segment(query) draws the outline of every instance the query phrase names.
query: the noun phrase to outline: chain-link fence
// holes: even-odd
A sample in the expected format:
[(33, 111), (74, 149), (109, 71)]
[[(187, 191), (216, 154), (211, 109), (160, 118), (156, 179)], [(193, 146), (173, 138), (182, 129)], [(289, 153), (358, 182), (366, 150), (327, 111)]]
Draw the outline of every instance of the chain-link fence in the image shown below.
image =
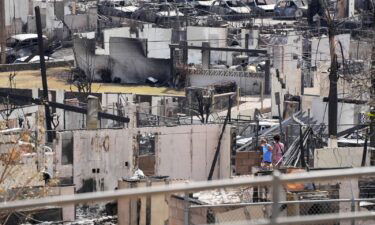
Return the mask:
[[(361, 213), (375, 210), (375, 192), (373, 184), (375, 180), (372, 176), (359, 179), (358, 178), (350, 179), (334, 179), (327, 181), (314, 180), (302, 183), (287, 183), (281, 186), (277, 186), (277, 194), (273, 193), (272, 185), (265, 185), (241, 187), (227, 189), (219, 189), (195, 193), (191, 194), (192, 199), (196, 199), (198, 203), (189, 202), (189, 211), (186, 224), (262, 224), (262, 222), (279, 218), (285, 219), (288, 218), (316, 216), (344, 215), (348, 213)], [(352, 225), (375, 224), (375, 220), (367, 220), (355, 218), (344, 221), (320, 222), (312, 223), (320, 225), (348, 224)]]
[[(190, 222), (187, 224), (228, 224), (247, 221), (255, 223), (260, 222), (265, 219), (270, 219), (272, 216), (272, 202), (265, 202), (261, 203), (253, 203), (224, 205), (208, 206), (195, 206), (190, 208)], [(280, 213), (280, 217), (287, 217), (319, 215), (324, 216), (331, 214), (349, 212), (370, 211), (364, 206), (366, 203), (365, 199), (355, 199), (351, 200), (347, 199), (328, 199), (326, 200), (294, 201), (281, 203), (279, 207)], [(374, 224), (375, 221), (368, 221), (361, 219), (356, 219), (345, 222), (317, 223), (314, 224), (355, 224), (359, 225), (370, 224)], [(202, 221), (202, 218), (202, 213), (206, 215)], [(201, 219), (199, 222), (197, 217)]]
[(114, 191), (100, 192), (50, 197), (38, 199), (0, 203), (0, 215), (15, 212), (20, 212), (24, 214), (25, 210), (35, 207), (56, 206), (67, 207), (74, 212), (75, 205), (87, 202), (113, 201), (110, 203), (117, 206), (113, 214), (117, 215), (119, 225), (155, 224), (176, 225), (226, 224), (281, 225), (299, 225), (303, 224), (326, 225), (366, 225), (375, 224), (375, 192), (372, 187), (375, 182), (375, 167), (366, 167), (361, 168), (341, 169), (308, 172), (300, 171), (281, 174), (275, 171), (264, 176), (245, 176), (222, 180), (195, 182), (188, 183), (184, 180), (170, 179), (163, 177), (150, 177), (142, 179), (118, 180), (118, 190)]

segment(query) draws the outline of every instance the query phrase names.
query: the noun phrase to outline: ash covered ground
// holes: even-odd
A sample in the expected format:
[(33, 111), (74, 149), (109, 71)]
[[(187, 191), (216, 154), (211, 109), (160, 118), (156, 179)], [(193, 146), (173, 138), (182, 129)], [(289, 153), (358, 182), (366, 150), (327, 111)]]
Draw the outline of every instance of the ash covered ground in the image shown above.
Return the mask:
[(76, 211), (76, 220), (74, 221), (53, 221), (49, 222), (31, 221), (27, 223), (23, 223), (22, 225), (36, 225), (34, 224), (41, 225), (117, 225), (117, 216), (115, 215), (109, 215), (105, 208), (105, 206), (77, 206)]

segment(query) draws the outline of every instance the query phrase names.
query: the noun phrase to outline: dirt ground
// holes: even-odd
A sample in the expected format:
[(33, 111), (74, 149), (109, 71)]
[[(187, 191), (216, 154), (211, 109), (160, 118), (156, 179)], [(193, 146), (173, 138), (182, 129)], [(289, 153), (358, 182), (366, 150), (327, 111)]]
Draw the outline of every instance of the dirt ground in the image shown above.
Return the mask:
[[(117, 92), (126, 93), (142, 94), (165, 95), (174, 95), (183, 96), (185, 92), (165, 87), (153, 87), (141, 85), (126, 85), (122, 84), (102, 83), (93, 83), (92, 88), (93, 92), (98, 92), (103, 93), (108, 92), (119, 93)], [(60, 89), (77, 91), (77, 89), (72, 85), (71, 85), (66, 81), (69, 77), (69, 67), (59, 67), (57, 68), (50, 68), (47, 70), (48, 82), (48, 88), (56, 90)], [(42, 82), (39, 70), (32, 70), (30, 71), (20, 71), (16, 72), (14, 79), (15, 88), (25, 88), (29, 89), (34, 88), (42, 88)], [(0, 72), (0, 87), (10, 87), (9, 76), (13, 72)]]

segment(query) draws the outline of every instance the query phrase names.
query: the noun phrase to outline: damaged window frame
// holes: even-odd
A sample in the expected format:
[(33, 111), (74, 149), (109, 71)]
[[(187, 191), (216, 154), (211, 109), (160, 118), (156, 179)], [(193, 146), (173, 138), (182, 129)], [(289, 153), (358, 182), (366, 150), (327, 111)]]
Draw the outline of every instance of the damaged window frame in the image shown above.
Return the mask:
[(139, 156), (148, 155), (155, 155), (156, 145), (156, 141), (157, 133), (151, 132), (146, 132), (144, 133), (138, 133), (137, 135), (138, 153)]

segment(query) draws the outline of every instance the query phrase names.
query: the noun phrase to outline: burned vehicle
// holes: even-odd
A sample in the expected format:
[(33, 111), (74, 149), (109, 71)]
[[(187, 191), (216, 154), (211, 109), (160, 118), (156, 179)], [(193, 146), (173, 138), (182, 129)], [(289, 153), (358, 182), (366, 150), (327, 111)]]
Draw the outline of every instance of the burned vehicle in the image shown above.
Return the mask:
[(282, 0), (278, 1), (274, 9), (274, 13), (276, 18), (281, 19), (299, 19), (303, 17), (303, 16), (307, 16), (308, 4), (302, 0)]
[(98, 9), (101, 14), (109, 16), (115, 16), (122, 17), (131, 18), (132, 13), (136, 11), (138, 7), (131, 4), (127, 4), (124, 0), (105, 0), (107, 1), (103, 1), (98, 4)]
[(219, 15), (225, 20), (241, 20), (246, 19), (252, 16), (251, 13), (251, 9), (241, 1), (233, 0), (217, 0), (215, 1), (214, 1), (210, 8), (210, 13)]
[[(31, 56), (27, 56), (19, 58), (14, 61), (14, 63), (18, 64), (19, 63), (39, 63), (40, 61), (40, 56), (38, 55), (37, 55), (30, 57)], [(54, 58), (47, 56), (45, 56), (44, 58), (47, 63), (47, 61), (51, 61), (55, 60)]]
[(184, 2), (186, 3), (177, 3), (176, 5), (178, 9), (178, 11), (182, 13), (185, 17), (184, 19), (187, 20), (192, 21), (196, 21), (197, 18), (194, 18), (199, 15), (200, 15), (199, 10), (195, 7), (193, 3), (189, 2)]
[(248, 0), (244, 3), (248, 6), (249, 6), (253, 14), (264, 16), (267, 15), (272, 15), (274, 11), (275, 5), (275, 0)]
[[(38, 46), (38, 38), (37, 34), (19, 34), (11, 36), (8, 40), (6, 44), (7, 48), (6, 55), (6, 62), (9, 63), (13, 63), (16, 59), (24, 57), (33, 55), (37, 55), (39, 51)], [(47, 37), (43, 36), (45, 53), (47, 54), (51, 52), (52, 51), (48, 43), (48, 41)]]
[(179, 11), (177, 7), (176, 7), (172, 4), (166, 2), (161, 4), (153, 3), (147, 3), (142, 6), (132, 14), (132, 19), (138, 20), (151, 23), (155, 23), (159, 25), (165, 25), (169, 24), (178, 20), (179, 18), (184, 16), (184, 14)]
[(214, 2), (214, 0), (196, 0), (192, 2), (193, 6), (197, 9), (199, 14), (201, 15), (205, 15), (209, 14), (210, 9), (212, 5)]

